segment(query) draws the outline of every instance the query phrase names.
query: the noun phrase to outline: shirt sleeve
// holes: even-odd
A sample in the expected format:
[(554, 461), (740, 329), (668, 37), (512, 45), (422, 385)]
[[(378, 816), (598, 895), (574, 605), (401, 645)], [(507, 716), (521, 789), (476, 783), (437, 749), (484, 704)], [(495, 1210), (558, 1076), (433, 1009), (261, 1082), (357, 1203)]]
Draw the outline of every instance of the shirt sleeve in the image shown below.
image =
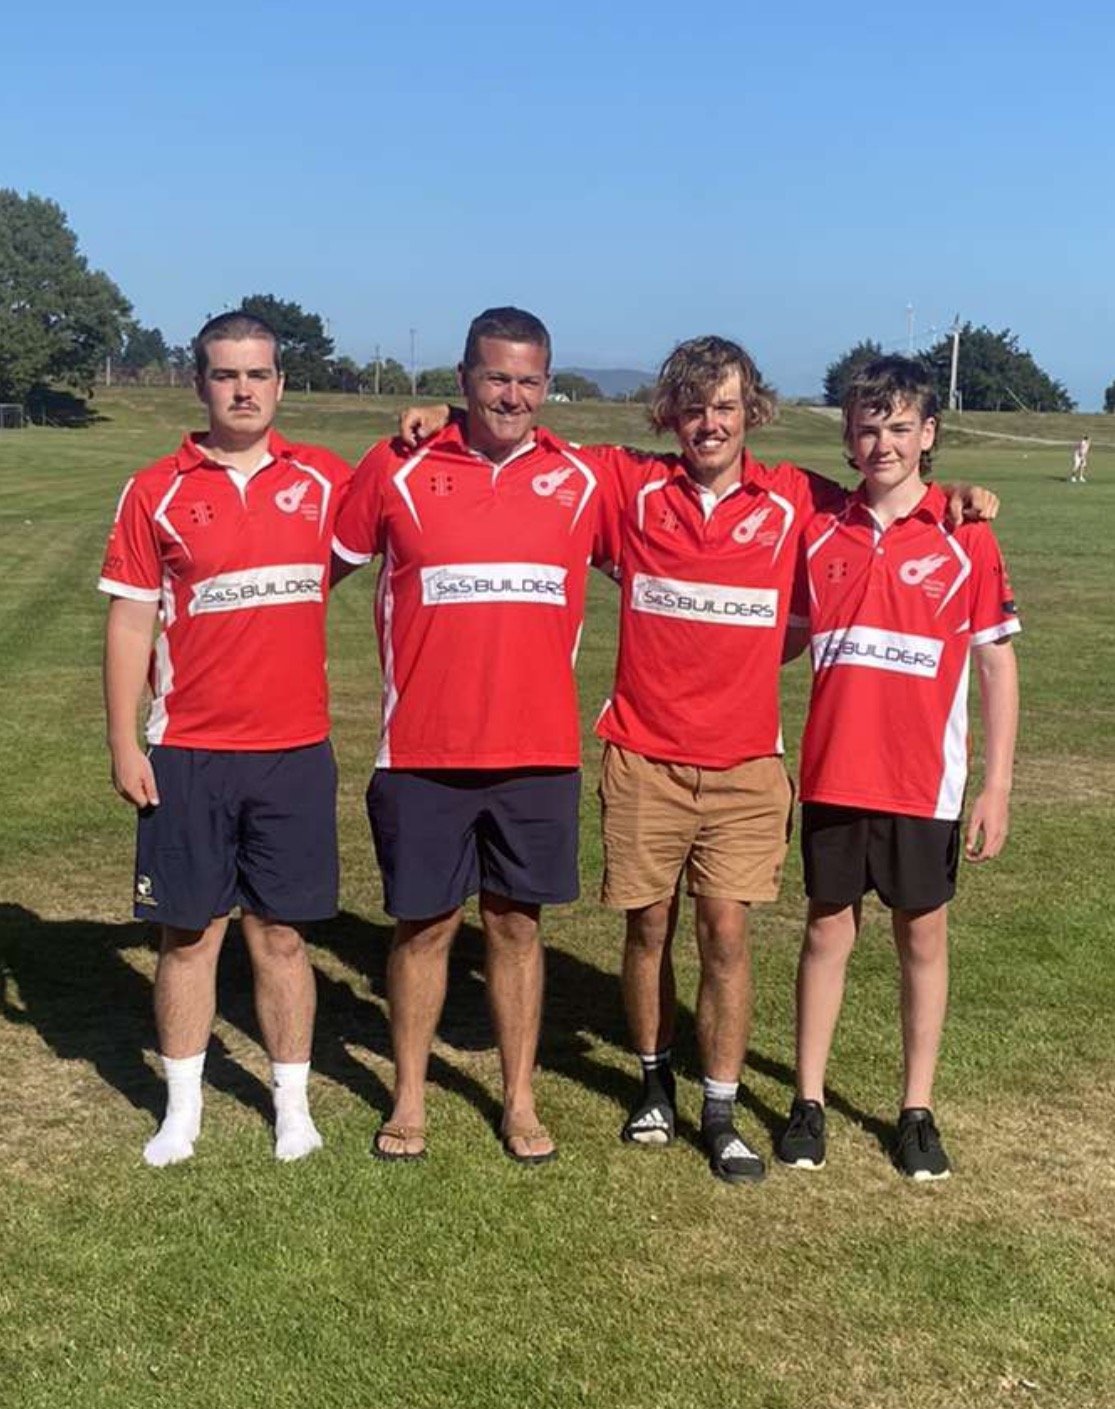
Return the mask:
[(597, 522), (592, 546), (591, 559), (593, 565), (609, 576), (617, 576), (620, 556), (620, 522), (622, 511), (622, 495), (616, 457), (623, 453), (610, 446), (588, 446), (579, 451), (597, 473), (598, 493)]
[(804, 534), (799, 538), (788, 613), (788, 626), (792, 629), (807, 629), (810, 624), (810, 598), (807, 559), (807, 538)]
[(329, 465), (333, 499), (332, 519), (334, 535), (338, 516), (351, 490), (355, 473), (353, 467), (339, 456), (330, 456)]
[(966, 525), (969, 542), (966, 546), (972, 562), (970, 626), (972, 647), (995, 642), (1019, 632), (1021, 628), (1008, 572), (998, 544), (989, 525), (983, 522)]
[(134, 476), (126, 483), (118, 502), (113, 525), (108, 536), (97, 588), (108, 595), (155, 603), (161, 597), (162, 563), (152, 512)]
[(344, 561), (354, 565), (364, 565), (382, 551), (383, 529), (382, 520), (384, 483), (393, 461), (389, 441), (381, 441), (367, 452), (342, 490), (342, 498), (334, 530), (333, 551)]
[(631, 510), (641, 490), (648, 482), (651, 467), (661, 465), (660, 458), (648, 453), (624, 447), (603, 445), (586, 447), (594, 465), (600, 467), (601, 502), (599, 535), (593, 560), (594, 564), (615, 577), (619, 576), (623, 544), (623, 519)]
[(800, 472), (804, 480), (805, 504), (808, 518), (820, 513), (838, 515), (843, 509), (847, 499), (847, 491), (835, 481), (812, 471), (802, 469)]

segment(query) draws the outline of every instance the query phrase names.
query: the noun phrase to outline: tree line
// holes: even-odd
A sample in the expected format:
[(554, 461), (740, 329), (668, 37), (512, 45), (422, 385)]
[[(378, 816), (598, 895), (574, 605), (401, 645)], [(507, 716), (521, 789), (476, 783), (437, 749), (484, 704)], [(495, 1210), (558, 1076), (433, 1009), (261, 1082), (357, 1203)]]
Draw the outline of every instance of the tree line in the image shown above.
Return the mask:
[[(1014, 410), (1071, 412), (1077, 407), (1064, 385), (1044, 372), (1010, 329), (998, 332), (966, 322), (959, 330), (959, 351), (957, 385), (960, 409), (987, 411)], [(823, 386), (826, 405), (841, 406), (848, 384), (863, 366), (885, 353), (881, 344), (866, 338), (827, 366)], [(918, 357), (933, 372), (942, 408), (949, 405), (953, 336), (948, 333)], [(1115, 393), (1105, 408), (1115, 411)]]
[[(67, 387), (87, 395), (107, 364), (113, 376), (130, 381), (185, 381), (193, 374), (192, 348), (168, 344), (159, 328), (140, 325), (126, 296), (106, 273), (90, 268), (59, 204), (47, 199), (2, 188), (0, 192), (0, 401), (26, 403), (50, 387)], [(443, 365), (411, 373), (395, 358), (378, 358), (362, 366), (349, 356), (338, 356), (322, 316), (268, 293), (246, 295), (240, 307), (265, 319), (279, 335), (288, 386), (298, 389), (446, 397), (458, 392), (456, 368)], [(967, 323), (960, 331), (959, 393), (965, 410), (1072, 411), (1076, 406), (1064, 386), (1042, 370), (1009, 329), (999, 332)], [(867, 339), (829, 365), (823, 381), (826, 403), (839, 404), (849, 380), (864, 363), (883, 352), (880, 344)], [(604, 397), (598, 385), (579, 374), (557, 372), (552, 379), (551, 392), (574, 401)], [(946, 335), (922, 356), (937, 376), (942, 403), (947, 405), (952, 339)], [(1104, 410), (1115, 414), (1115, 380), (1105, 391)], [(650, 389), (642, 389), (633, 399), (643, 399)]]
[[(87, 396), (99, 378), (145, 383), (184, 383), (193, 376), (193, 352), (190, 346), (169, 344), (159, 327), (146, 327), (134, 318), (131, 303), (107, 273), (90, 268), (60, 206), (52, 200), (0, 189), (0, 400), (28, 404), (62, 386)], [(399, 395), (450, 396), (459, 391), (455, 367), (433, 367), (410, 373), (396, 358), (377, 358), (362, 366), (349, 356), (338, 356), (322, 316), (272, 294), (246, 295), (238, 306), (270, 323), (279, 337), (287, 382), (291, 389)], [(577, 374), (556, 373), (551, 390), (574, 400), (603, 396), (597, 384)]]

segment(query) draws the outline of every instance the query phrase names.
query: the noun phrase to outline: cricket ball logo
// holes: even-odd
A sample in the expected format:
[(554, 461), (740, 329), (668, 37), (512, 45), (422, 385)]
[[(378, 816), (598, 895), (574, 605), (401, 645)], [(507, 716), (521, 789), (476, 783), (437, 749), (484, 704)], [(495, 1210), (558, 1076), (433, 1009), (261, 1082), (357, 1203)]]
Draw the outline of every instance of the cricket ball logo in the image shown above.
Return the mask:
[(534, 492), (541, 497), (552, 497), (574, 472), (571, 468), (565, 468), (537, 475), (532, 479), (531, 486)]
[(298, 481), (288, 488), (277, 492), (275, 496), (275, 503), (280, 510), (287, 514), (294, 514), (300, 507), (310, 487), (310, 480), (306, 479)]
[(905, 584), (911, 586), (920, 586), (934, 572), (948, 562), (947, 556), (941, 555), (931, 555), (923, 558), (906, 560), (899, 569), (899, 578)]
[(731, 536), (735, 542), (744, 545), (751, 543), (770, 514), (770, 508), (755, 509), (748, 517), (740, 522), (733, 530)]

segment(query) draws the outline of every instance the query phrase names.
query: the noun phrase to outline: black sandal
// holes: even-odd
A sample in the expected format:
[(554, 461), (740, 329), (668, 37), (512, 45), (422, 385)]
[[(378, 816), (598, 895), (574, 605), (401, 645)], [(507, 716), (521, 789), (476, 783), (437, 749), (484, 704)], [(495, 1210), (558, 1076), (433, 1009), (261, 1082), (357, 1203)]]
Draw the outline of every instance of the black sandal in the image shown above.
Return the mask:
[(760, 1156), (749, 1148), (729, 1119), (703, 1125), (701, 1131), (702, 1146), (709, 1158), (709, 1168), (715, 1177), (729, 1183), (757, 1183), (764, 1178), (766, 1171), (764, 1162)]

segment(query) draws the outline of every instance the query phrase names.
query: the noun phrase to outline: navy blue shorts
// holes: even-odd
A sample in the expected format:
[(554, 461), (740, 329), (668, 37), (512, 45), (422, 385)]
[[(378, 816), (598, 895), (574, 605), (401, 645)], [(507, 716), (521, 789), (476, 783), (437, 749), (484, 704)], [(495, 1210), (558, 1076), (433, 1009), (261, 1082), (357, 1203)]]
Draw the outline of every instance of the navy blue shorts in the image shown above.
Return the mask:
[(577, 862), (580, 773), (577, 769), (427, 770), (380, 769), (374, 773), (367, 791), (367, 805), (377, 859), (383, 876), (385, 910), (397, 919), (424, 920), (455, 910), (469, 896), (483, 889), (522, 904), (554, 904), (575, 900), (579, 892)]
[(960, 823), (955, 821), (901, 815), (816, 803), (803, 803), (801, 814), (801, 838), (806, 894), (820, 904), (841, 906), (852, 905), (873, 889), (888, 908), (909, 911), (935, 909), (951, 900), (955, 892), (959, 857)]
[(339, 871), (336, 820), (336, 768), (330, 743), (276, 751), (218, 751), (162, 746), (149, 750), (161, 803), (138, 814), (134, 916), (179, 928), (200, 930), (238, 905), (260, 917), (293, 924), (332, 917), (337, 909)]

